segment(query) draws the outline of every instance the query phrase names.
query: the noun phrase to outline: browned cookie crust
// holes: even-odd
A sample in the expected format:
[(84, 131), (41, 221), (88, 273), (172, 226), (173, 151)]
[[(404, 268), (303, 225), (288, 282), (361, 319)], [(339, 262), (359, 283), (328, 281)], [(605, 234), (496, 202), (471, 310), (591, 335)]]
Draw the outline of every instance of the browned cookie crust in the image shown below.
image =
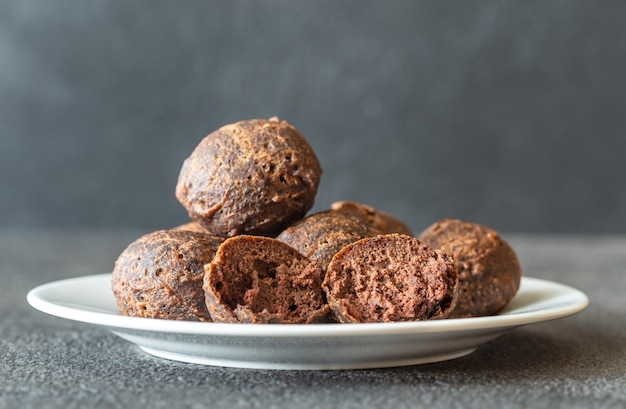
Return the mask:
[(391, 234), (363, 239), (347, 246), (334, 256), (328, 267), (323, 286), (326, 292), (329, 305), (339, 321), (344, 323), (414, 321), (445, 318), (453, 308), (456, 300), (458, 279), (455, 266), (451, 258), (443, 252), (436, 251), (424, 245), (416, 239), (407, 235)]
[(141, 317), (179, 320), (212, 321), (205, 304), (203, 287), (204, 265), (210, 262), (223, 239), (195, 232), (183, 231), (161, 230), (144, 235), (129, 245), (117, 259), (113, 272), (111, 285), (118, 305), (123, 315)]
[(291, 246), (310, 259), (319, 263), (325, 271), (333, 256), (344, 247), (363, 238), (379, 235), (383, 232), (375, 228), (358, 216), (350, 213), (333, 210), (328, 210), (308, 216), (282, 232), (277, 239)]
[(481, 225), (452, 219), (444, 219), (430, 226), (418, 238), (431, 247), (444, 250), (454, 258), (459, 276), (459, 297), (456, 306), (449, 318), (471, 317), (493, 315), (502, 309), (513, 297), (519, 288), (521, 276), (521, 268), (515, 253), (509, 245), (500, 237), (496, 231)]
[(218, 322), (271, 323), (311, 323), (324, 319), (328, 313), (328, 309), (321, 286), (323, 272), (319, 266), (289, 246), (275, 239), (264, 237), (241, 235), (226, 240), (219, 248), (214, 259), (206, 268), (204, 287), (207, 307), (214, 321)]
[(413, 236), (413, 232), (401, 221), (388, 213), (378, 210), (370, 206), (349, 201), (340, 201), (332, 204), (331, 208), (334, 210), (354, 214), (365, 219), (372, 226), (380, 230), (385, 234), (398, 233)]
[(205, 137), (182, 166), (176, 189), (176, 197), (187, 210), (191, 218), (215, 234), (223, 236), (233, 236), (239, 234), (275, 235), (295, 221), (303, 217), (313, 205), (322, 171), (315, 153), (295, 127), (277, 118), (267, 120), (257, 119), (243, 121), (224, 126)]

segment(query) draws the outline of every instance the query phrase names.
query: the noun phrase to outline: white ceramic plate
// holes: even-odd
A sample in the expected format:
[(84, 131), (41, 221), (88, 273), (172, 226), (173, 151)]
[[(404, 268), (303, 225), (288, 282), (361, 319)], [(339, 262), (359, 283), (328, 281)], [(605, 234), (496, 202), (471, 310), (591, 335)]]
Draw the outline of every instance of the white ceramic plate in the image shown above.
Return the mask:
[(453, 359), (471, 353), (481, 344), (491, 340), (515, 327), (565, 317), (581, 311), (589, 304), (586, 295), (571, 287), (548, 281), (524, 277), (518, 294), (499, 315), (487, 317), (415, 322), (361, 324), (235, 324), (176, 321), (121, 316), (110, 287), (111, 274), (101, 274), (51, 282), (31, 290), (27, 297), (29, 303), (36, 309), (55, 316), (105, 327), (119, 336), (137, 345), (147, 353), (167, 359), (200, 364), (235, 367), (279, 369), (344, 369), (386, 367), (419, 364)]

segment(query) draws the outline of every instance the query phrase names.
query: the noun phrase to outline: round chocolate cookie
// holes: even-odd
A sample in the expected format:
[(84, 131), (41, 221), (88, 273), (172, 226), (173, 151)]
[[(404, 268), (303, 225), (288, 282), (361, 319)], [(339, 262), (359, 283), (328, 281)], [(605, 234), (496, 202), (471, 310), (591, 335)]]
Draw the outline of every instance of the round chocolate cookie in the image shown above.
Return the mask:
[(240, 235), (226, 240), (219, 248), (214, 259), (206, 268), (204, 287), (207, 307), (214, 321), (234, 323), (311, 323), (324, 320), (329, 313), (321, 286), (323, 272), (319, 266), (286, 244), (272, 238), (246, 235)]
[(374, 227), (357, 215), (347, 212), (328, 210), (308, 216), (277, 235), (277, 239), (291, 246), (310, 259), (319, 263), (325, 271), (333, 256), (344, 247), (363, 238), (383, 234), (380, 230)]
[(323, 286), (327, 296), (329, 306), (339, 322), (348, 323), (410, 321), (438, 319), (445, 318), (450, 312), (456, 303), (458, 280), (455, 266), (451, 258), (443, 252), (436, 251), (424, 245), (418, 239), (406, 235), (390, 234), (362, 239), (347, 246), (334, 256), (328, 267)]
[(378, 210), (370, 206), (349, 201), (340, 201), (332, 204), (331, 208), (334, 210), (357, 215), (365, 220), (374, 227), (380, 230), (385, 234), (398, 233), (413, 236), (413, 232), (401, 221), (388, 213)]
[(277, 118), (266, 120), (257, 119), (247, 120), (224, 126), (205, 137), (182, 166), (176, 189), (176, 197), (186, 209), (192, 219), (216, 235), (225, 236), (234, 236), (238, 234), (275, 235), (295, 221), (303, 217), (313, 205), (322, 171), (315, 153), (295, 127)]
[(486, 316), (495, 314), (508, 304), (519, 288), (521, 277), (521, 268), (515, 252), (499, 235), (496, 231), (479, 224), (450, 219), (443, 219), (428, 227), (419, 237), (424, 243), (434, 248), (441, 249), (452, 256), (456, 265), (459, 277), (459, 297), (456, 306), (449, 318)]
[(141, 317), (179, 320), (212, 321), (205, 304), (203, 287), (204, 265), (210, 262), (223, 239), (200, 233), (187, 231), (160, 230), (144, 235), (129, 245), (118, 258), (113, 271), (111, 285), (118, 305), (123, 315)]

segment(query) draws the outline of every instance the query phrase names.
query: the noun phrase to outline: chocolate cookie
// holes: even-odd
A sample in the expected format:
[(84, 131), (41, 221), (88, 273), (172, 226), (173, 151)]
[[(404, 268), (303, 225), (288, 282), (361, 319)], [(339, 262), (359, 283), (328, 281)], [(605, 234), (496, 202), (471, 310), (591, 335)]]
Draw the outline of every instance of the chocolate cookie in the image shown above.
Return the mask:
[(499, 235), (496, 231), (479, 224), (450, 219), (444, 219), (428, 227), (418, 238), (426, 244), (434, 248), (444, 250), (453, 257), (458, 271), (459, 279), (459, 297), (456, 306), (449, 318), (471, 317), (493, 315), (502, 309), (513, 297), (519, 288), (521, 277), (521, 268), (515, 252)]
[(214, 259), (206, 268), (204, 287), (207, 307), (214, 321), (218, 322), (271, 323), (311, 323), (323, 320), (329, 314), (321, 286), (323, 272), (319, 266), (286, 244), (272, 238), (246, 235), (240, 235), (226, 240), (219, 248)]
[(291, 246), (310, 259), (319, 263), (325, 271), (333, 256), (344, 247), (363, 238), (383, 234), (380, 230), (374, 227), (358, 215), (347, 212), (332, 210), (327, 210), (309, 216), (278, 234), (277, 239)]
[(362, 239), (349, 245), (336, 254), (328, 266), (323, 286), (327, 296), (329, 306), (341, 323), (386, 322), (426, 320), (445, 318), (450, 312), (456, 303), (458, 280), (455, 266), (451, 258), (443, 252), (436, 251), (424, 245), (414, 237), (397, 234), (391, 234)]
[(118, 258), (113, 271), (111, 285), (118, 305), (123, 315), (141, 317), (179, 320), (212, 321), (205, 304), (203, 287), (204, 265), (210, 262), (223, 239), (200, 233), (184, 231), (161, 230), (142, 236), (127, 247)]
[(354, 214), (365, 219), (369, 224), (386, 234), (397, 233), (413, 236), (413, 232), (401, 221), (388, 213), (378, 210), (370, 206), (349, 201), (340, 201), (332, 204), (331, 208), (334, 210)]
[(233, 236), (238, 234), (275, 235), (294, 222), (302, 218), (313, 205), (322, 171), (315, 153), (295, 127), (276, 117), (268, 120), (256, 119), (243, 121), (224, 126), (205, 137), (182, 166), (176, 189), (176, 197), (187, 210), (191, 218), (213, 233), (222, 236)]

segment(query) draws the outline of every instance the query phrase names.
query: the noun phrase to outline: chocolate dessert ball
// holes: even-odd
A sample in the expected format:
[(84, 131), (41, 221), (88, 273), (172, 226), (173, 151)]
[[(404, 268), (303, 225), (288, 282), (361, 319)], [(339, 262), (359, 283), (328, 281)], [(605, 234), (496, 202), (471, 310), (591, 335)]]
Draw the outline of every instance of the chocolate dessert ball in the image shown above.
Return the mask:
[(211, 234), (210, 231), (199, 224), (195, 222), (190, 222), (175, 227), (170, 230), (181, 231), (185, 231), (198, 232), (207, 234)]
[(331, 208), (336, 211), (340, 211), (357, 215), (363, 218), (374, 227), (386, 234), (397, 233), (413, 236), (413, 232), (401, 221), (388, 213), (378, 210), (368, 205), (347, 201), (340, 201), (332, 204)]
[(185, 231), (161, 230), (144, 235), (129, 245), (122, 253), (116, 261), (112, 276), (112, 289), (122, 314), (129, 316), (177, 320), (212, 321), (205, 304), (203, 287), (204, 265), (210, 262), (223, 239), (200, 233)]
[(228, 239), (220, 246), (213, 261), (206, 268), (204, 287), (207, 307), (214, 321), (234, 323), (311, 323), (324, 320), (328, 314), (328, 310), (321, 286), (323, 272), (319, 266), (289, 246), (277, 240), (267, 237), (241, 235)]
[(302, 218), (313, 205), (322, 171), (315, 153), (295, 127), (277, 118), (267, 120), (257, 119), (247, 120), (224, 126), (205, 137), (182, 166), (176, 189), (176, 197), (187, 210), (190, 217), (212, 233), (222, 236), (233, 236), (238, 234), (275, 235), (294, 222)]
[(291, 246), (310, 259), (319, 263), (325, 271), (333, 256), (344, 247), (363, 238), (383, 234), (380, 230), (374, 227), (357, 215), (347, 212), (328, 210), (308, 216), (277, 235), (277, 239)]
[(472, 317), (493, 315), (502, 309), (513, 297), (519, 288), (521, 277), (521, 269), (516, 255), (512, 248), (502, 239), (496, 231), (479, 224), (450, 219), (445, 219), (435, 223), (426, 229), (418, 238), (426, 244), (434, 248), (441, 249), (452, 256), (456, 265), (459, 277), (459, 297), (456, 306), (449, 318)]
[(328, 267), (323, 286), (326, 293), (329, 306), (339, 321), (345, 323), (386, 322), (427, 320), (445, 318), (456, 303), (458, 280), (455, 266), (451, 258), (443, 252), (436, 251), (424, 245), (414, 237), (397, 234), (390, 234), (362, 239), (347, 246), (334, 256)]

